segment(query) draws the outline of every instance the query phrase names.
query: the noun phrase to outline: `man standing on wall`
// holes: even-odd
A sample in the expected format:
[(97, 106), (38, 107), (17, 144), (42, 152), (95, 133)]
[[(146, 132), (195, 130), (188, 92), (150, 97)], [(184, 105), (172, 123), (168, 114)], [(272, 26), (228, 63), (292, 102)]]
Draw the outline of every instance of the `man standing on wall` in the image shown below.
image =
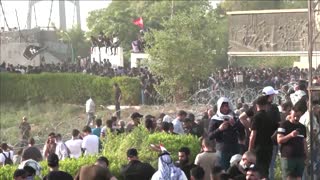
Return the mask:
[(118, 84), (116, 83), (114, 83), (115, 95), (115, 106), (117, 117), (119, 120), (120, 118), (120, 105), (121, 95), (122, 97), (121, 89), (120, 89)]

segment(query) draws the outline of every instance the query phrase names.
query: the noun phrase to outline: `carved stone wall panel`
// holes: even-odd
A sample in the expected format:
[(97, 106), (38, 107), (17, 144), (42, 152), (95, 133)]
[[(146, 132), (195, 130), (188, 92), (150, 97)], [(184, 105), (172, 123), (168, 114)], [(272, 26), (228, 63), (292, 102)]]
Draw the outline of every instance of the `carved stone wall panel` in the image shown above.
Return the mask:
[[(284, 13), (264, 13), (259, 14), (255, 13), (253, 14), (237, 14), (229, 15), (229, 52), (259, 52), (296, 51), (307, 51), (308, 15), (306, 12), (286, 12)], [(315, 48), (317, 48), (317, 44), (320, 45), (318, 40)]]

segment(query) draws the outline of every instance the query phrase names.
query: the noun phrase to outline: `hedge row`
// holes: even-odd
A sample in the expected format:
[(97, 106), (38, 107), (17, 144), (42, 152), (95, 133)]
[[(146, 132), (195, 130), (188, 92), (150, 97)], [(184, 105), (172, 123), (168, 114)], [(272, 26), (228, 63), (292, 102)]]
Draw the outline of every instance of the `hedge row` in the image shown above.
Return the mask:
[(96, 102), (103, 104), (113, 104), (114, 100), (114, 94), (113, 83), (118, 83), (122, 91), (122, 104), (139, 104), (140, 94), (140, 90), (139, 79), (135, 78), (125, 77), (107, 78), (83, 74), (59, 73), (52, 73), (30, 74), (25, 75), (8, 73), (0, 73), (0, 98), (1, 102), (16, 102), (21, 103), (29, 101), (34, 102), (44, 102), (48, 101), (60, 103), (84, 104), (88, 95), (93, 95)]
[[(121, 179), (120, 174), (120, 170), (122, 166), (128, 163), (126, 156), (127, 149), (132, 148), (136, 148), (138, 152), (139, 159), (144, 162), (149, 162), (156, 170), (157, 168), (158, 156), (157, 152), (150, 150), (150, 144), (157, 144), (160, 142), (164, 144), (164, 145), (171, 154), (174, 161), (178, 160), (178, 152), (179, 148), (185, 146), (190, 148), (192, 157), (191, 160), (192, 162), (200, 149), (200, 144), (198, 138), (194, 136), (188, 135), (173, 135), (162, 133), (157, 133), (151, 134), (144, 128), (141, 126), (129, 134), (116, 135), (110, 134), (107, 135), (107, 138), (104, 143), (104, 149), (102, 153), (96, 156), (81, 157), (78, 159), (68, 159), (64, 160), (59, 163), (60, 169), (69, 173), (74, 176), (80, 167), (83, 165), (93, 164), (99, 155), (104, 155), (109, 159), (110, 163), (110, 172), (114, 175), (119, 179)], [(13, 172), (18, 166), (5, 166), (2, 168), (0, 168), (0, 179), (12, 179)], [(40, 163), (43, 168), (42, 175), (46, 175), (49, 170), (46, 162), (44, 160)]]

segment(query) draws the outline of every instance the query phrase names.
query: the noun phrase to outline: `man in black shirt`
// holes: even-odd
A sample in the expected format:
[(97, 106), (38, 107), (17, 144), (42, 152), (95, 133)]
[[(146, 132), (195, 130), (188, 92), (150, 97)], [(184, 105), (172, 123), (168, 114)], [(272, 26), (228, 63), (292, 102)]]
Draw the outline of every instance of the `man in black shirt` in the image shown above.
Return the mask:
[(43, 180), (59, 179), (60, 180), (73, 180), (73, 178), (70, 174), (63, 171), (59, 171), (59, 159), (57, 155), (53, 153), (51, 155), (50, 153), (47, 159), (48, 165), (50, 169), (50, 170), (49, 174), (44, 177)]
[(282, 169), (283, 179), (301, 179), (304, 171), (307, 148), (306, 143), (306, 127), (299, 122), (300, 117), (306, 112), (307, 106), (305, 100), (301, 100), (296, 103), (293, 108), (289, 117), (289, 120), (281, 123), (278, 129), (277, 141), (281, 146), (280, 150), (281, 154), (281, 163)]
[(240, 149), (239, 146), (239, 140), (244, 140), (245, 134), (244, 127), (236, 117), (232, 110), (232, 108), (229, 99), (221, 96), (217, 103), (217, 107), (218, 109), (216, 115), (213, 116), (210, 121), (209, 126), (208, 136), (210, 140), (215, 140), (217, 153), (220, 158), (220, 162), (219, 163), (223, 169), (227, 170), (230, 165), (230, 160), (233, 155), (238, 154)]
[(178, 162), (177, 161), (175, 165), (181, 169), (185, 174), (189, 180), (190, 180), (191, 176), (190, 178), (190, 170), (194, 167), (196, 166), (194, 165), (192, 161), (191, 163), (189, 160), (190, 153), (190, 149), (187, 147), (183, 147), (179, 149), (178, 154), (179, 161)]
[(120, 103), (121, 97), (122, 95), (121, 90), (118, 84), (116, 83), (114, 83), (115, 95), (115, 108), (116, 110), (117, 118), (120, 119)]
[(147, 180), (151, 179), (151, 178), (155, 172), (155, 170), (151, 165), (147, 163), (143, 163), (138, 160), (138, 153), (136, 149), (132, 148), (127, 151), (127, 157), (129, 161), (128, 165), (127, 165), (122, 168), (120, 173), (124, 179), (125, 180)]
[(268, 103), (267, 96), (261, 96), (257, 99), (256, 104), (257, 113), (254, 116), (252, 120), (251, 129), (251, 131), (249, 143), (249, 151), (253, 151), (256, 153), (257, 159), (257, 165), (262, 168), (261, 169), (261, 176), (264, 178), (268, 178), (268, 174), (269, 166), (271, 161), (273, 148), (273, 143), (271, 139), (271, 137), (276, 129), (277, 128), (277, 124), (276, 122), (271, 120), (269, 115), (266, 111), (266, 108)]

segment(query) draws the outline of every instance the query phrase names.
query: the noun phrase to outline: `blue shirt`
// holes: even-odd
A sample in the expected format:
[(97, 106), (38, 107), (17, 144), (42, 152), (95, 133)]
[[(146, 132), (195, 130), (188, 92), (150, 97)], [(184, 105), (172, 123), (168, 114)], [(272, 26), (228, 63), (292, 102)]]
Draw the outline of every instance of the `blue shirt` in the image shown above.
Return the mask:
[(93, 128), (92, 130), (92, 134), (96, 135), (96, 136), (100, 137), (101, 129), (100, 127), (96, 128)]

